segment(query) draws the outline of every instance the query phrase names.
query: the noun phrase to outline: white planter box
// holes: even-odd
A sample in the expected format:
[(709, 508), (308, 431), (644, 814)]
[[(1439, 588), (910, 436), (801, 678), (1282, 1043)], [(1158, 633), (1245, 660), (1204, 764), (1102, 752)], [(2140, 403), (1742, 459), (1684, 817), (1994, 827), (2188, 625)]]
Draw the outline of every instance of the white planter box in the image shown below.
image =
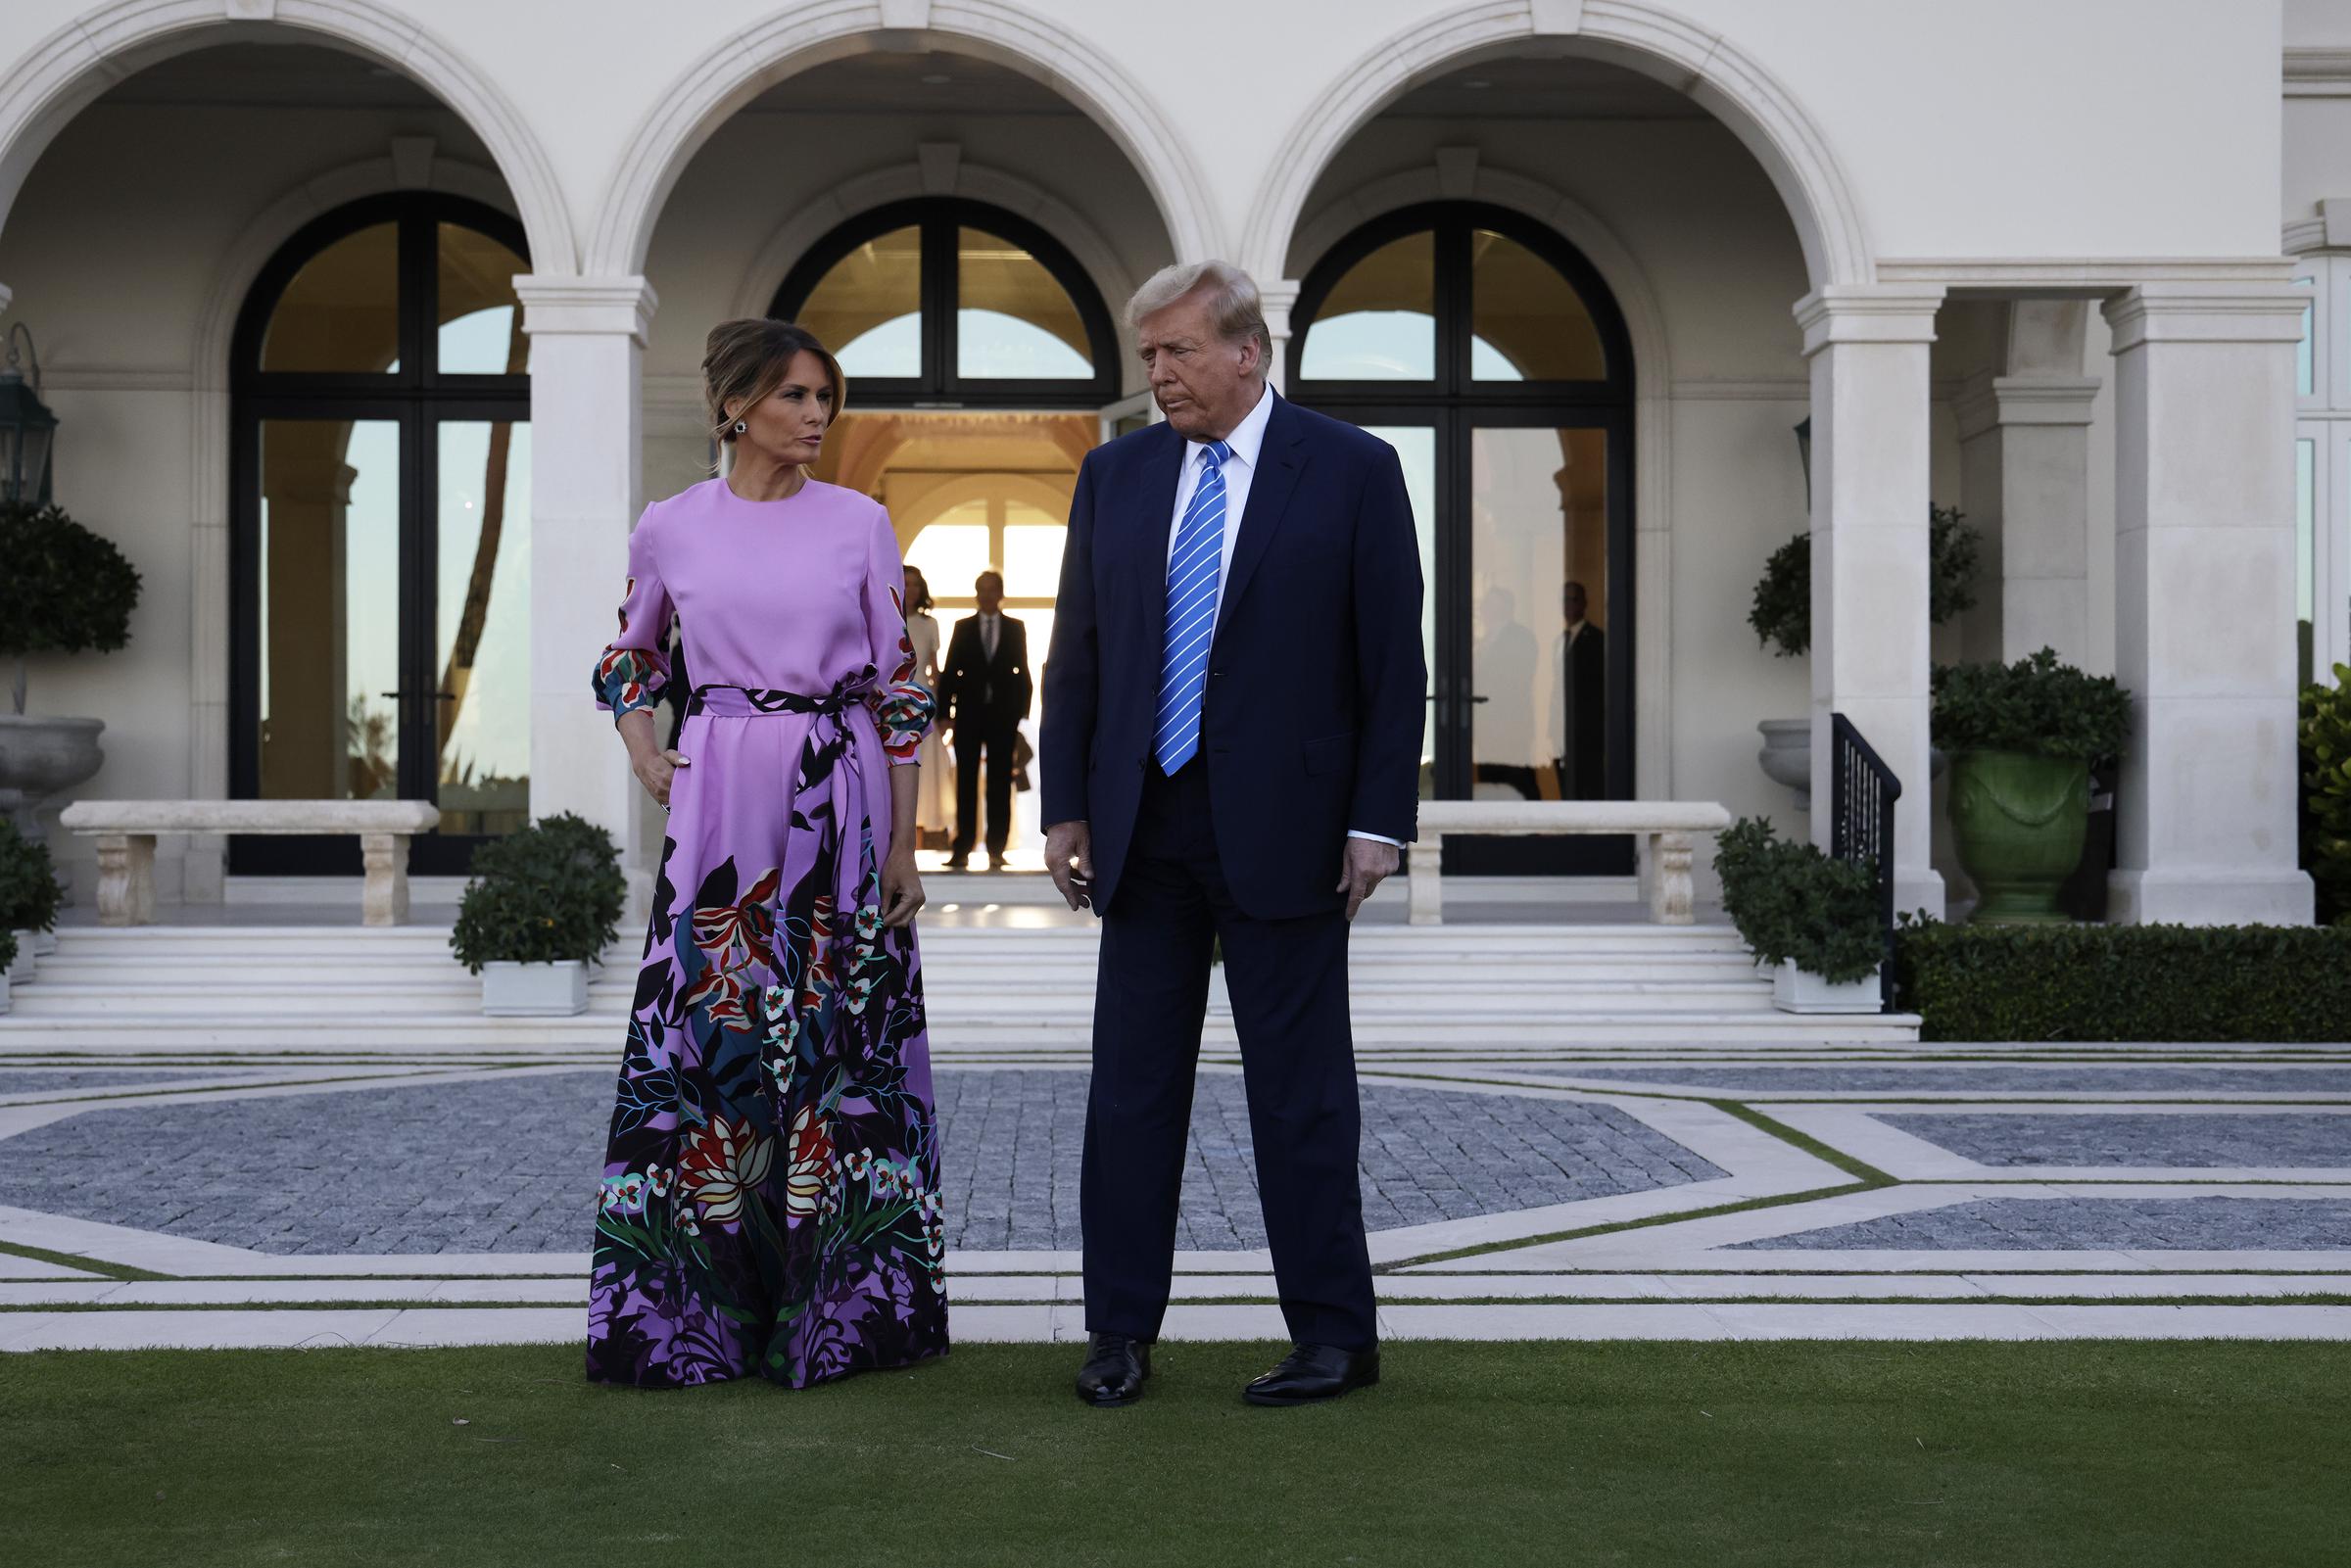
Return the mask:
[(574, 960), (546, 963), (487, 961), (482, 972), (483, 1012), (492, 1017), (561, 1017), (582, 1014), (588, 1005), (586, 963)]
[(10, 981), (5, 974), (0, 974), (0, 1016), (10, 1012)]
[(1793, 960), (1786, 960), (1773, 973), (1773, 1003), (1778, 1010), (1794, 1014), (1874, 1014), (1881, 1011), (1883, 1000), (1880, 974), (1876, 972), (1857, 981), (1834, 984), (1820, 975), (1799, 970)]
[(46, 956), (56, 951), (59, 938), (54, 930), (44, 930), (33, 933), (33, 950), (36, 956)]
[(15, 931), (16, 955), (7, 970), (7, 978), (20, 983), (31, 980), (37, 966), (37, 957), (34, 932), (27, 930)]

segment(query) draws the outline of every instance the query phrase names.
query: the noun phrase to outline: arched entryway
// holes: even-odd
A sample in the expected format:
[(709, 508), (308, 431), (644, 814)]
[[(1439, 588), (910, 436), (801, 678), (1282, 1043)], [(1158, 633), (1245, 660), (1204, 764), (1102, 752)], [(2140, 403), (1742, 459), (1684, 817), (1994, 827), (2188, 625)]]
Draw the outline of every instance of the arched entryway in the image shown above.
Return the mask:
[[(411, 866), (420, 873), (462, 873), (478, 840), (521, 826), (529, 817), (530, 401), (525, 343), (511, 278), (530, 269), (521, 226), (504, 214), (457, 197), (413, 192), (360, 200), (311, 222), (279, 250), (254, 283), (235, 330), (231, 373), (232, 499), (230, 791), (233, 798), (424, 799), (441, 805), (442, 831), (415, 842)], [(231, 841), (229, 871), (239, 874), (357, 870), (353, 840), (265, 837)]]
[[(1393, 212), (1341, 239), (1308, 273), (1295, 312), (1287, 384), (1297, 402), (1372, 430), (1399, 450), (1419, 523), (1427, 593), (1423, 632), (1431, 676), (1422, 791), (1431, 798), (1602, 799), (1633, 794), (1633, 357), (1623, 319), (1600, 275), (1565, 239), (1516, 213), (1471, 202), (1438, 202)], [(1458, 870), (1623, 872), (1630, 847), (1603, 839), (1464, 845)]]

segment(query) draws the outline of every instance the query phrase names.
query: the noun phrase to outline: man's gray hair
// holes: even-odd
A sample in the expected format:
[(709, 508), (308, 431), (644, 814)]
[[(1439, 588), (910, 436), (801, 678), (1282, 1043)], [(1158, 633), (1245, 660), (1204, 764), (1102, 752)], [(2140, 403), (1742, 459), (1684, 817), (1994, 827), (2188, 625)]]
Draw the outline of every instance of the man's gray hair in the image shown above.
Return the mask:
[(1227, 343), (1254, 338), (1260, 346), (1259, 375), (1269, 374), (1271, 346), (1258, 286), (1244, 270), (1228, 262), (1215, 260), (1199, 262), (1171, 264), (1149, 277), (1135, 293), (1126, 309), (1128, 328), (1137, 328), (1142, 319), (1198, 291), (1206, 291), (1211, 327)]

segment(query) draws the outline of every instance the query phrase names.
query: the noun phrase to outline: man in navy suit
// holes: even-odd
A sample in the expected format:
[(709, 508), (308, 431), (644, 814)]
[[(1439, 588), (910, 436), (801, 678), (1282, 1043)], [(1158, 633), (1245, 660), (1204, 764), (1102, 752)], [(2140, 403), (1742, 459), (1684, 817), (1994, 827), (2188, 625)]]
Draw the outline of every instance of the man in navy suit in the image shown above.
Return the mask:
[(1144, 284), (1128, 310), (1162, 422), (1090, 451), (1077, 480), (1044, 690), (1040, 752), (1048, 867), (1073, 910), (1090, 903), (1104, 922), (1081, 1195), (1088, 1347), (1077, 1391), (1092, 1404), (1124, 1404), (1139, 1397), (1169, 1296), (1187, 1128), (1214, 945), (1220, 942), (1241, 1048), (1264, 1217), (1294, 1352), (1244, 1393), (1253, 1403), (1297, 1405), (1377, 1381), (1376, 1326), (1358, 1178), (1360, 1113), (1347, 1000), (1349, 924), (1415, 835), (1425, 697), (1419, 553), (1397, 453), (1373, 436), (1285, 403), (1266, 382), (1269, 336), (1255, 285), (1235, 267), (1213, 262), (1170, 267)]

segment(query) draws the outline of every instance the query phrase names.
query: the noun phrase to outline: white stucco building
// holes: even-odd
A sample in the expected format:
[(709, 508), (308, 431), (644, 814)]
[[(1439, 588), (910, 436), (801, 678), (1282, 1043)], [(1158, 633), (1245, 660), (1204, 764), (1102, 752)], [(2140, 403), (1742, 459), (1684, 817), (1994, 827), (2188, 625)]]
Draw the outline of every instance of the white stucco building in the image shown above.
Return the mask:
[[(1930, 663), (2054, 648), (2134, 691), (2138, 725), (2119, 792), (2118, 919), (2307, 921), (2295, 844), (2297, 683), (2351, 651), (2351, 0), (1998, 0), (1933, 8), (1858, 0), (1199, 0), (1179, 11), (1076, 0), (14, 0), (0, 11), (0, 292), (38, 344), (60, 503), (123, 547), (146, 581), (126, 651), (34, 661), (32, 708), (104, 718), (108, 760), (82, 795), (438, 795), (455, 836), (419, 849), (419, 872), (459, 866), (466, 833), (567, 808), (614, 826), (643, 865), (648, 823), (587, 679), (621, 591), (626, 534), (643, 504), (708, 472), (696, 368), (705, 328), (737, 313), (797, 312), (845, 355), (852, 411), (830, 475), (881, 495), (950, 606), (973, 567), (999, 560), (1040, 644), (1069, 477), (1086, 446), (1146, 410), (1117, 314), (1133, 284), (1171, 260), (1226, 256), (1264, 282), (1289, 396), (1387, 433), (1413, 475), (1432, 591), (1429, 790), (1705, 799), (1799, 822), (1791, 794), (1757, 769), (1757, 720), (1845, 712), (1906, 783), (1897, 866), (1904, 907), (1943, 905), (1927, 780)], [(1811, 656), (1770, 657), (1745, 623), (1765, 556), (1808, 523), (1816, 571)], [(1927, 621), (1929, 502), (1961, 505), (1986, 538), (1982, 604), (1939, 629)], [(218, 899), (225, 877), (334, 863), (304, 847), (165, 843), (164, 896)], [(1570, 580), (1604, 652), (1562, 650)]]

